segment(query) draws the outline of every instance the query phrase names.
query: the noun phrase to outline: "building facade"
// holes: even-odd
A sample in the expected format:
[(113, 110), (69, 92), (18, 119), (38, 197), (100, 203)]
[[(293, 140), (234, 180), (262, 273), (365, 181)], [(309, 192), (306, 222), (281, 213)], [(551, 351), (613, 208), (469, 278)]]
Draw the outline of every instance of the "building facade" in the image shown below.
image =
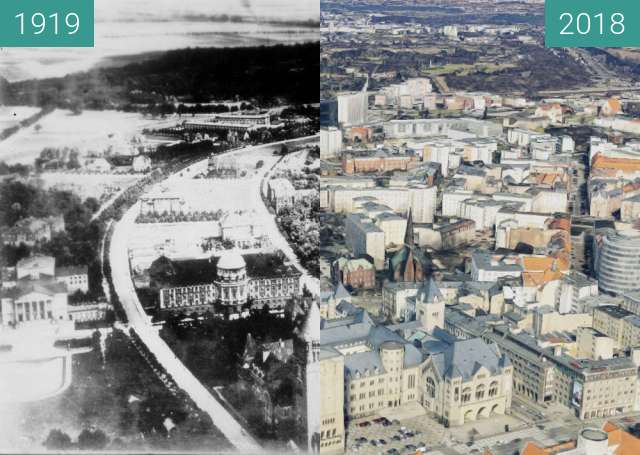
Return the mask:
[[(159, 284), (159, 313), (188, 314), (194, 313), (221, 312), (231, 318), (236, 318), (246, 310), (249, 304), (253, 308), (261, 308), (266, 305), (273, 311), (284, 311), (286, 304), (301, 295), (300, 282), (300, 273), (276, 255), (254, 254), (240, 255), (236, 250), (229, 250), (217, 258), (212, 258), (211, 262), (204, 261), (201, 266), (206, 272), (202, 277), (203, 282), (199, 282), (181, 286), (180, 282), (189, 280), (188, 271), (178, 272), (172, 282)], [(158, 261), (168, 261), (165, 257)], [(181, 263), (176, 263), (179, 269)], [(153, 263), (150, 270), (154, 268)]]
[(610, 231), (596, 239), (596, 258), (595, 262), (599, 288), (605, 292), (613, 294), (620, 294), (637, 289), (640, 282), (640, 233), (631, 234)]

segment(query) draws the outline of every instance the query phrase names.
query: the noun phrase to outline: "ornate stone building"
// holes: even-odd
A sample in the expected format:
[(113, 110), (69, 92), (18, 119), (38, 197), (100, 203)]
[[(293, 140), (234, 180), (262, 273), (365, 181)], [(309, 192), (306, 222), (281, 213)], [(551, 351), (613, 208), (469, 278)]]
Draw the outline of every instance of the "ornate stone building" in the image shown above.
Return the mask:
[(207, 260), (172, 261), (165, 257), (158, 258), (150, 268), (151, 286), (159, 289), (159, 313), (187, 314), (211, 312), (222, 313), (231, 318), (236, 318), (250, 308), (261, 308), (266, 305), (273, 311), (282, 312), (287, 304), (301, 295), (300, 280), (301, 274), (278, 254), (249, 254), (241, 255), (237, 250), (228, 250), (218, 257), (213, 257)]
[[(337, 319), (323, 320), (321, 324), (322, 406), (323, 437), (320, 451), (328, 453), (335, 451), (344, 433), (342, 422), (335, 421), (342, 416), (331, 402), (344, 402), (344, 416), (353, 419), (374, 415), (413, 403), (419, 404), (445, 425), (457, 425), (498, 414), (510, 413), (512, 390), (512, 367), (509, 360), (494, 343), (490, 344), (479, 338), (459, 340), (442, 330), (444, 303), (436, 288), (427, 286), (418, 304), (420, 319), (391, 326), (376, 325), (367, 312), (354, 307), (351, 313)], [(343, 378), (335, 374), (336, 368), (343, 370)]]

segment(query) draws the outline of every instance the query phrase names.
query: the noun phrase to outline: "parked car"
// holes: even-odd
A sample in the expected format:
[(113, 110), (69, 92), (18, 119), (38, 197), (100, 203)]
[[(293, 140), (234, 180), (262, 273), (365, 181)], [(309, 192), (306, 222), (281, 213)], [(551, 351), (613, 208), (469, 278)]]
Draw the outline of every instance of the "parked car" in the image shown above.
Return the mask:
[(386, 453), (389, 455), (400, 455), (400, 452), (395, 448), (389, 448)]
[(396, 434), (397, 435), (393, 435), (391, 439), (393, 439), (395, 441), (401, 441), (402, 439), (402, 437), (401, 436)]
[(378, 442), (381, 445), (386, 445), (387, 443), (387, 441), (383, 439), (379, 439)]
[(413, 444), (407, 444), (406, 446), (405, 444), (405, 449), (409, 451), (413, 452), (417, 451), (417, 446)]
[(360, 427), (367, 427), (371, 426), (371, 423), (368, 421), (363, 421), (365, 422), (361, 422), (357, 424)]
[(427, 452), (427, 448), (425, 443), (423, 442), (419, 442), (417, 445), (417, 451), (423, 453)]
[(369, 440), (365, 437), (359, 437), (354, 441), (359, 444), (367, 443), (368, 441)]

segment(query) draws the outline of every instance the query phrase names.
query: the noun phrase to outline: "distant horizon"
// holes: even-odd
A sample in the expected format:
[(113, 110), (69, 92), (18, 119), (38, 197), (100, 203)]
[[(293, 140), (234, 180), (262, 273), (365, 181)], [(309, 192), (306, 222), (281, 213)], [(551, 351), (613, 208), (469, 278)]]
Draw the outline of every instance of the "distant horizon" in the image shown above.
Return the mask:
[[(121, 67), (128, 65), (135, 62), (140, 62), (139, 57), (146, 56), (143, 60), (148, 60), (165, 53), (191, 49), (217, 49), (240, 48), (268, 47), (283, 46), (293, 46), (314, 43), (319, 43), (319, 39), (310, 39), (302, 41), (260, 43), (235, 46), (228, 46), (202, 45), (181, 47), (173, 49), (144, 51), (136, 53), (126, 53), (106, 56), (94, 65), (86, 69), (69, 72), (61, 76), (42, 77), (30, 78), (15, 80), (5, 79), (10, 83), (27, 82), (31, 80), (38, 80), (69, 76), (102, 68)], [(0, 68), (0, 79), (3, 78)], [(119, 64), (118, 60), (123, 60)]]
[(86, 71), (102, 63), (107, 59), (193, 47), (237, 47), (319, 41), (319, 30), (309, 26), (318, 22), (319, 4), (312, 0), (247, 0), (227, 2), (204, 0), (190, 0), (186, 2), (174, 0), (96, 0), (95, 11), (95, 48), (0, 48), (0, 76), (11, 82), (64, 76), (75, 72)]

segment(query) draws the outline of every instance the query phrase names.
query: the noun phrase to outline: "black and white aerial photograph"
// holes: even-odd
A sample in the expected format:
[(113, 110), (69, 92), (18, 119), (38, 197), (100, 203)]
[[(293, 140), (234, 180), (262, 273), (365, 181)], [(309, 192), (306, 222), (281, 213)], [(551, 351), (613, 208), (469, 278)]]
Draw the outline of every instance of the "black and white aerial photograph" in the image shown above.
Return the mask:
[(320, 449), (320, 408), (319, 209), (320, 205), (319, 4), (318, 0), (95, 0), (95, 46), (91, 48), (0, 48), (0, 452), (245, 453), (314, 453)]

